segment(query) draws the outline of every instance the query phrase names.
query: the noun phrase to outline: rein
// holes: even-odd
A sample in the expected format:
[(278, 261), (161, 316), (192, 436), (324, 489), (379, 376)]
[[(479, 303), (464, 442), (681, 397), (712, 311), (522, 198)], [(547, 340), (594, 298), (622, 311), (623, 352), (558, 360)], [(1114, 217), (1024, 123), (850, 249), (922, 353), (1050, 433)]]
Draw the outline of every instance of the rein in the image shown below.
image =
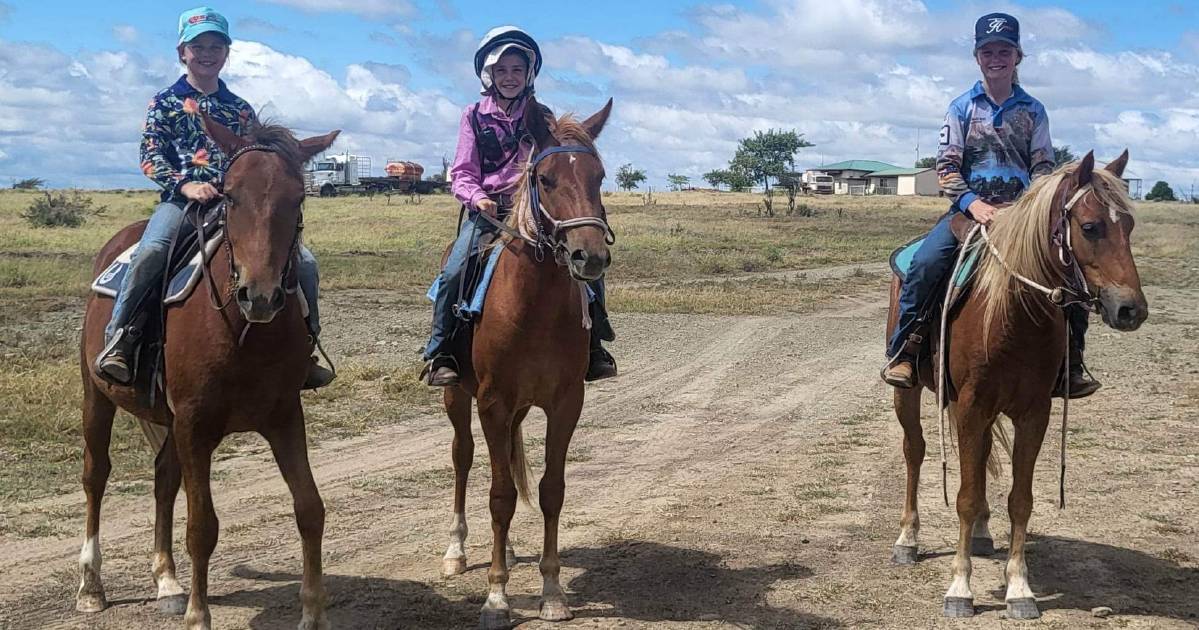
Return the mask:
[[(1074, 283), (1052, 289), (1030, 279), (1011, 268), (991, 241), (986, 225), (976, 224), (970, 231), (960, 250), (950, 278), (957, 278), (967, 251), (979, 234), (993, 256), (1010, 275), (1023, 284), (1045, 295), (1052, 304), (1060, 308), (1078, 303), (1093, 313), (1098, 297), (1091, 294), (1083, 273), (1072, 250), (1072, 233), (1069, 224), (1071, 210), (1088, 193), (1093, 191), (1089, 184), (1080, 188), (1065, 205), (1051, 235), (1051, 240), (1058, 248), (1058, 260), (1071, 274)], [(953, 287), (952, 280), (947, 289), (942, 309), (939, 352), (938, 401), (940, 428), (940, 455), (942, 467), (942, 483), (945, 505), (948, 506), (947, 480), (947, 466), (945, 442), (947, 366), (948, 361), (946, 347), (948, 313)], [(1065, 509), (1066, 446), (1069, 402), (1069, 355), (1071, 331), (1068, 321), (1066, 327), (1065, 378), (1059, 459), (1059, 509)]]

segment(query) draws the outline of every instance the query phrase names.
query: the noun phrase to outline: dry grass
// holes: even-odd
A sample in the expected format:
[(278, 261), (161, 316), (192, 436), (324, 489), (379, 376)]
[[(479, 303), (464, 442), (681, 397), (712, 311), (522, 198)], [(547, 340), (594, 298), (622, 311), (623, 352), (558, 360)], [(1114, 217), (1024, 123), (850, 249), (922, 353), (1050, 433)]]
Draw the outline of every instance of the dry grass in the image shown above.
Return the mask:
[[(736, 315), (810, 311), (835, 299), (880, 290), (884, 279), (863, 272), (830, 279), (810, 279), (797, 272), (821, 266), (880, 262), (894, 247), (930, 226), (946, 207), (940, 198), (883, 198), (813, 197), (802, 200), (815, 211), (815, 217), (758, 217), (758, 195), (691, 191), (655, 194), (657, 204), (646, 207), (637, 193), (608, 193), (603, 198), (618, 236), (609, 282), (611, 306), (615, 312), (711, 313)], [(0, 386), (0, 513), (12, 504), (78, 487), (81, 462), (79, 406), (78, 327), (95, 252), (122, 226), (146, 217), (158, 200), (153, 192), (91, 192), (106, 212), (79, 228), (33, 228), (19, 215), (39, 193), (0, 190), (0, 356), (6, 367)], [(455, 229), (458, 205), (448, 196), (430, 196), (420, 204), (387, 203), (383, 197), (307, 200), (305, 240), (320, 258), (323, 289), (378, 288), (402, 296), (399, 303), (425, 306), (424, 292)], [(352, 435), (435, 406), (438, 394), (417, 383), (415, 361), (383, 365), (370, 357), (351, 357), (342, 362), (340, 376), (333, 386), (305, 397), (313, 439)], [(1199, 212), (1183, 204), (1138, 204), (1134, 243), (1139, 268), (1146, 284), (1199, 288)], [(145, 491), (153, 460), (135, 423), (122, 413), (115, 422), (112, 447), (114, 491)], [(251, 440), (233, 439), (228, 452), (265, 447)], [(22, 534), (42, 531), (36, 520), (9, 525)], [(1185, 391), (1184, 404), (1199, 405), (1199, 389)]]

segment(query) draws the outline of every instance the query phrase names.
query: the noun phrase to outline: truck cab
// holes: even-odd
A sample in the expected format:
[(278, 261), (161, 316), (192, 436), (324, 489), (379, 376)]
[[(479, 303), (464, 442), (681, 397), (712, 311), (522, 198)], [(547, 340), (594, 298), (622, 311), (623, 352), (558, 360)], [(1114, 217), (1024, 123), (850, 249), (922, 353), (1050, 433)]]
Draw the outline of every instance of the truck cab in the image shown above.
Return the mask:
[(318, 194), (323, 197), (334, 196), (345, 187), (356, 187), (360, 185), (360, 178), (370, 177), (370, 158), (346, 153), (341, 155), (323, 156), (312, 161), (305, 174), (305, 189), (308, 194)]

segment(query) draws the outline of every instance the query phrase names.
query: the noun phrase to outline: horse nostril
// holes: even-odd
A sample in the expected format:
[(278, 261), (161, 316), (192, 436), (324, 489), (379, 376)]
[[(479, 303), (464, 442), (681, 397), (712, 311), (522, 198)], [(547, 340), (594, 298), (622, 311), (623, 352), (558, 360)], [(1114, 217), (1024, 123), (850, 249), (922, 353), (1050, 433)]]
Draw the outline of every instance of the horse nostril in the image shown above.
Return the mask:
[(277, 311), (282, 310), (285, 304), (286, 294), (282, 288), (277, 288), (272, 292), (271, 304), (272, 310)]
[(1136, 321), (1139, 310), (1135, 305), (1125, 305), (1118, 308), (1117, 320), (1121, 322), (1126, 322), (1130, 323)]
[(588, 256), (586, 252), (581, 249), (575, 249), (571, 254), (570, 258), (572, 262), (579, 263), (586, 263)]
[(243, 286), (237, 289), (236, 294), (236, 298), (239, 303), (245, 304), (249, 304), (251, 300), (250, 300), (248, 291), (247, 287)]

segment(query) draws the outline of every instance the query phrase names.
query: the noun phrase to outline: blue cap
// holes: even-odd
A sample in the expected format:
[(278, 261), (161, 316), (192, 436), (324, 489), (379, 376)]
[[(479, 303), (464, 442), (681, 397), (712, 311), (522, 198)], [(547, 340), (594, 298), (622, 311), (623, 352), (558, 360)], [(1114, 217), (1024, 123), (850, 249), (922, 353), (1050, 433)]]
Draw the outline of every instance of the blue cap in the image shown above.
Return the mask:
[(1006, 42), (1020, 50), (1019, 31), (1019, 22), (1015, 17), (1004, 13), (992, 13), (983, 16), (976, 21), (975, 34), (975, 51), (987, 44), (996, 41)]
[(232, 41), (228, 29), (228, 22), (224, 16), (209, 7), (199, 7), (183, 12), (179, 17), (179, 43), (184, 44), (207, 32), (218, 33), (230, 45)]

